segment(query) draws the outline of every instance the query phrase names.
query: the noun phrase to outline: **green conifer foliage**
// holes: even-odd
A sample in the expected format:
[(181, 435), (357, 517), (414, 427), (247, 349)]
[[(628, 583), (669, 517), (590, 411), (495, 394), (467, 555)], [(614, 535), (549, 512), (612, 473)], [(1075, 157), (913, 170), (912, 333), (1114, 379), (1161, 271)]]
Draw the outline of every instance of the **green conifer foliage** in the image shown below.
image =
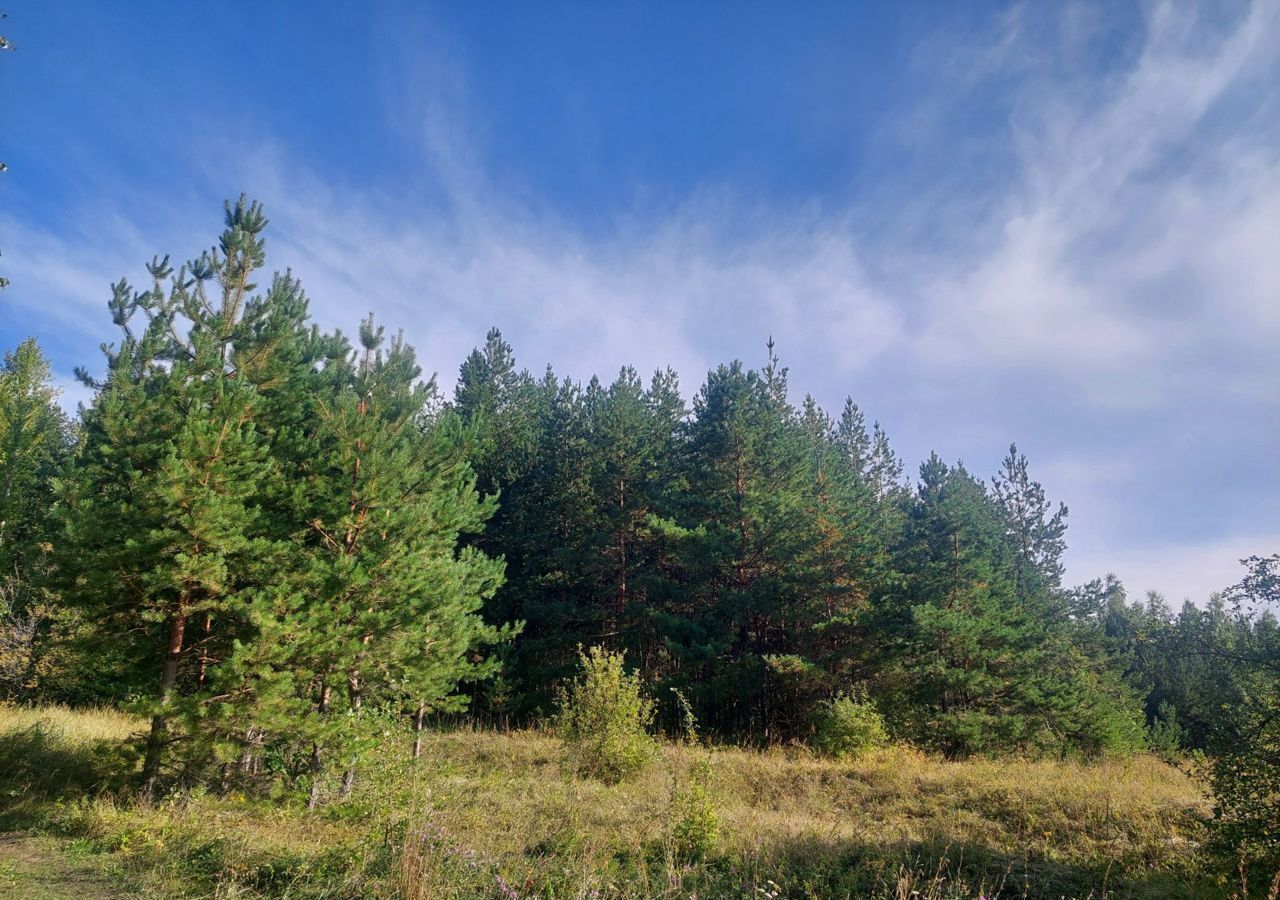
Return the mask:
[(736, 362), (712, 369), (687, 408), (672, 370), (646, 380), (627, 366), (610, 382), (529, 374), (496, 328), (463, 363), (452, 403), (442, 401), (408, 345), (367, 319), (353, 341), (310, 324), (306, 294), (288, 271), (258, 290), (267, 221), (258, 205), (228, 204), (219, 245), (181, 267), (153, 259), (147, 291), (119, 282), (108, 305), (121, 338), (107, 347), (104, 374), (77, 429), (57, 409), (48, 366), (32, 341), (21, 344), (0, 367), (0, 688), (8, 696), (114, 700), (141, 695), (152, 724), (142, 753), (145, 787), (279, 777), (311, 785), (314, 804), (332, 783), (349, 793), (375, 718), (409, 716), (420, 732), (429, 713), (462, 711), (474, 686), (480, 708), (504, 720), (545, 715), (580, 664), (579, 645), (635, 666), (627, 684), (661, 701), (643, 714), (671, 727), (690, 711), (717, 737), (757, 743), (811, 737), (824, 710), (883, 716), (890, 735), (953, 755), (1009, 751), (1110, 753), (1137, 749), (1149, 738), (1167, 753), (1197, 748), (1237, 767), (1217, 771), (1226, 832), (1252, 842), (1272, 811), (1275, 618), (1251, 608), (1274, 600), (1275, 559), (1254, 560), (1242, 586), (1176, 613), (1155, 593), (1133, 604), (1113, 576), (1070, 590), (1063, 586), (1067, 507), (1052, 503), (1014, 445), (990, 482), (932, 456), (911, 486), (884, 430), (849, 399), (834, 417), (809, 396), (797, 407), (771, 341), (763, 369)]
[[(152, 289), (137, 293), (123, 280), (115, 286), (110, 308), (123, 337), (119, 349), (107, 348), (108, 373), (91, 408), (85, 413), (85, 443), (65, 496), (76, 580), (70, 593), (105, 630), (138, 645), (135, 657), (144, 668), (158, 669), (142, 777), (149, 791), (157, 786), (175, 712), (192, 719), (208, 715), (200, 701), (211, 697), (210, 668), (219, 649), (250, 637), (250, 613), (272, 552), (260, 503), (273, 467), (269, 435), (260, 425), (265, 387), (254, 380), (274, 348), (261, 324), (278, 313), (282, 282), (262, 300), (253, 300), (251, 277), (265, 260), (261, 234), (267, 223), (259, 206), (242, 200), (228, 205), (220, 245), (175, 272), (166, 258), (151, 263)], [(300, 328), (306, 305), (293, 306), (293, 330)]]
[(814, 577), (811, 549), (819, 544), (810, 507), (811, 460), (805, 434), (786, 398), (786, 372), (772, 355), (764, 372), (746, 371), (739, 363), (714, 370), (694, 402), (694, 416), (688, 430), (683, 478), (689, 489), (677, 512), (678, 521), (687, 531), (680, 575), (686, 586), (672, 611), (690, 622), (669, 636), (702, 719), (714, 729), (737, 730), (763, 740), (775, 735), (785, 708), (777, 688), (777, 658), (794, 655), (794, 637), (803, 630)]
[(536, 382), (527, 372), (516, 372), (510, 348), (495, 330), (463, 365), (454, 407), (474, 432), (479, 480), (501, 496), (499, 511), (479, 545), (504, 555), (508, 562), (508, 584), (490, 610), (490, 621), (521, 619), (525, 633), (507, 655), (502, 689), (515, 688), (514, 701), (494, 714), (551, 712), (558, 683), (572, 675), (578, 666), (577, 645), (583, 642), (628, 650), (649, 676), (663, 654), (650, 622), (654, 607), (649, 601), (657, 583), (657, 544), (649, 524), (668, 497), (664, 479), (671, 466), (674, 436), (684, 412), (674, 372), (657, 372), (646, 390), (634, 370), (624, 369), (608, 388), (594, 378), (585, 389), (550, 372)]
[(458, 705), (456, 683), (489, 671), (478, 650), (501, 635), (475, 614), (501, 581), (501, 565), (476, 549), (458, 550), (459, 535), (477, 532), (493, 509), (477, 495), (457, 422), (437, 414), (433, 382), (422, 383), (412, 349), (397, 337), (384, 351), (382, 331), (365, 322), (356, 353), (340, 335), (325, 336), (307, 322), (307, 299), (291, 274), (277, 275), (263, 295), (254, 295), (253, 273), (264, 263), (262, 210), (243, 200), (227, 208), (221, 244), (175, 272), (166, 259), (151, 263), (152, 289), (139, 293), (120, 281), (110, 305), (123, 340), (107, 350), (108, 372), (84, 421), (85, 437), (74, 473), (65, 483), (67, 594), (132, 665), (114, 677), (154, 693), (142, 776), (150, 792), (170, 770), (191, 778), (216, 765), (222, 781), (258, 773), (265, 745), (295, 757), (300, 746), (341, 749), (352, 783), (356, 717), (326, 716), (332, 705), (356, 713), (368, 697), (404, 704), (419, 712)]
[(52, 384), (49, 364), (32, 338), (5, 354), (0, 370), (0, 697), (26, 698), (39, 684), (43, 643), (55, 612), (50, 586), (55, 530), (51, 512), (54, 500), (53, 481), (64, 469), (71, 451), (71, 426), (57, 404), (58, 391)]
[(398, 336), (388, 343), (371, 318), (361, 324), (358, 348), (326, 368), (327, 393), (315, 402), (315, 426), (308, 436), (309, 460), (302, 468), (306, 532), (300, 576), (304, 601), (292, 614), (311, 634), (301, 638), (293, 664), (297, 683), (305, 686), (315, 705), (310, 728), (317, 774), (326, 749), (333, 747), (346, 765), (342, 793), (352, 788), (359, 729), (351, 724), (369, 700), (409, 705), (419, 723), (426, 710), (462, 708), (463, 698), (453, 693), (459, 681), (481, 678), (491, 670), (475, 653), (505, 636), (500, 629), (485, 625), (477, 613), (502, 581), (502, 563), (473, 548), (457, 550), (460, 536), (481, 531), (495, 504), (480, 498), (465, 458), (456, 420), (436, 413), (434, 380), (423, 382), (413, 349)]
[[(1009, 509), (1039, 509), (1036, 505), (1012, 499), (1006, 481), (993, 495), (961, 466), (950, 467), (934, 456), (923, 465), (917, 496), (909, 515), (898, 562), (903, 588), (889, 594), (887, 631), (892, 636), (882, 688), (886, 698), (895, 697), (893, 718), (900, 731), (955, 756), (1013, 748), (1056, 751), (1072, 748), (1096, 752), (1133, 749), (1141, 744), (1142, 732), (1134, 699), (1100, 658), (1092, 658), (1075, 642), (1060, 608), (1066, 604), (1056, 586), (1057, 553), (1021, 539), (1018, 523), (1037, 519), (1035, 511), (1022, 519), (1009, 517)], [(1038, 497), (1041, 488), (1027, 481), (1023, 489)], [(1057, 528), (1051, 541), (1061, 540)]]

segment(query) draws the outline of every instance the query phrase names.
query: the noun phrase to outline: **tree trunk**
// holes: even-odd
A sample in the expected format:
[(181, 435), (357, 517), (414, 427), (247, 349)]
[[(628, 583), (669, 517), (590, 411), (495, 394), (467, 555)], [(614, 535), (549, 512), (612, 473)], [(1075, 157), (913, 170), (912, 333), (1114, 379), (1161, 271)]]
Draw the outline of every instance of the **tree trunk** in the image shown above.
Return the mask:
[(424, 724), (425, 710), (425, 704), (420, 702), (417, 708), (414, 719), (415, 733), (415, 738), (413, 746), (412, 759), (420, 759), (422, 746), (422, 733)]
[(206, 685), (208, 667), (211, 661), (208, 645), (211, 638), (212, 620), (212, 614), (206, 612), (203, 623), (203, 634), (200, 646), (199, 664), (197, 682), (198, 689), (203, 690)]
[[(314, 745), (310, 763), (310, 767), (312, 775), (312, 782), (307, 805), (307, 810), (314, 810), (319, 803), (320, 775), (322, 771), (322, 745), (317, 741)], [(327, 681), (322, 686), (318, 709), (318, 714), (327, 715), (330, 703), (330, 687)]]
[(143, 770), (143, 789), (145, 796), (154, 796), (159, 775), (161, 759), (167, 732), (166, 708), (170, 703), (176, 682), (179, 663), (182, 655), (186, 623), (185, 615), (180, 614), (172, 617), (166, 655), (163, 666), (158, 709), (152, 718), (150, 733), (147, 740)]
[[(354, 668), (349, 674), (348, 679), (349, 700), (352, 712), (358, 715), (362, 704), (362, 697), (359, 670)], [(354, 786), (356, 758), (352, 757), (343, 775), (340, 793), (340, 798), (345, 799), (349, 796)]]
[(318, 742), (314, 744), (310, 762), (310, 770), (312, 774), (312, 783), (307, 804), (307, 810), (313, 810), (317, 807), (319, 800), (320, 785), (319, 781), (322, 768), (322, 751), (321, 746)]
[(255, 773), (255, 764), (256, 760), (255, 747), (259, 731), (253, 726), (249, 726), (246, 730), (244, 747), (240, 763), (240, 770), (243, 775), (248, 776)]

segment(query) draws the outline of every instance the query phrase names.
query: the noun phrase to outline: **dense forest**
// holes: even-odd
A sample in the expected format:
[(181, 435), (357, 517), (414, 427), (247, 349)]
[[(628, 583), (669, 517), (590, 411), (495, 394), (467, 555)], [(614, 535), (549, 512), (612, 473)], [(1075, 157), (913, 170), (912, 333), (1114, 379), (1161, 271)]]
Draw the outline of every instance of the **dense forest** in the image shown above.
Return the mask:
[(103, 377), (79, 373), (95, 394), (74, 418), (61, 412), (47, 362), (33, 339), (6, 353), (0, 384), (0, 690), (10, 701), (129, 704), (152, 720), (139, 749), (145, 791), (176, 785), (241, 786), (267, 768), (322, 803), (324, 783), (349, 793), (375, 721), (467, 716), (498, 725), (546, 721), (586, 647), (619, 651), (655, 702), (657, 726), (673, 732), (690, 712), (716, 741), (755, 745), (810, 741), (819, 709), (839, 697), (875, 707), (893, 738), (950, 757), (996, 754), (1101, 756), (1149, 751), (1208, 759), (1227, 836), (1273, 852), (1280, 774), (1280, 628), (1272, 611), (1280, 595), (1280, 555), (1245, 559), (1239, 584), (1174, 610), (1157, 594), (1135, 599), (1110, 575), (1076, 587), (1062, 583), (1068, 508), (1050, 499), (1015, 446), (990, 477), (933, 455), (912, 472), (853, 399), (834, 414), (795, 393), (772, 341), (762, 368), (721, 364), (690, 394), (670, 369), (644, 378), (632, 368), (587, 383), (523, 369), (497, 329), (462, 363), (453, 397), (443, 396), (406, 343), (369, 317), (352, 338), (313, 325), (302, 285), (287, 272), (258, 285), (265, 259), (263, 210), (243, 200), (228, 205), (219, 245), (181, 266), (154, 259), (145, 291), (120, 280), (107, 304), (120, 337), (107, 347)]

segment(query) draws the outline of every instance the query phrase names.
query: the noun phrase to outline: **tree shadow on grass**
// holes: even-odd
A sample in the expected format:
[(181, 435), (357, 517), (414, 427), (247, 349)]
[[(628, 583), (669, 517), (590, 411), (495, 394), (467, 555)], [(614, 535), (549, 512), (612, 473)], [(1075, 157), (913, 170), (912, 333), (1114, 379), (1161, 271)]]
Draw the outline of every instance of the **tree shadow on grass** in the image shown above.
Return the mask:
[(136, 768), (136, 754), (127, 742), (111, 739), (69, 741), (62, 729), (37, 721), (29, 727), (0, 734), (0, 831), (29, 829), (43, 823), (57, 802), (66, 803), (123, 788)]

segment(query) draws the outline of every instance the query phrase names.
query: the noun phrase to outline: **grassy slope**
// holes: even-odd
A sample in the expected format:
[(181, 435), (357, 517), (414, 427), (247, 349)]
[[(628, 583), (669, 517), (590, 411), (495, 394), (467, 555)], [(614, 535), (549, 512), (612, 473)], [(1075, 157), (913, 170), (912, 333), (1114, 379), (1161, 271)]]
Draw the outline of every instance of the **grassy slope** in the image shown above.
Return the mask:
[(123, 765), (120, 742), (140, 724), (115, 712), (30, 711), (0, 706), (0, 830), (28, 829), (62, 836), (65, 846), (98, 851), (126, 883), (159, 895), (334, 897), (703, 897), (910, 897), (1065, 897), (1216, 897), (1224, 890), (1197, 874), (1196, 853), (1207, 805), (1197, 783), (1151, 756), (1090, 764), (1015, 760), (946, 762), (896, 747), (847, 764), (820, 760), (800, 751), (716, 750), (711, 755), (713, 800), (722, 823), (713, 855), (696, 865), (671, 858), (669, 841), (672, 788), (685, 782), (699, 752), (670, 745), (640, 778), (612, 787), (567, 773), (558, 741), (546, 734), (445, 731), (430, 734), (418, 765), (406, 759), (407, 738), (396, 734), (362, 762), (365, 775), (354, 798), (309, 815), (291, 798), (270, 802), (200, 794), (145, 808), (112, 798)]

